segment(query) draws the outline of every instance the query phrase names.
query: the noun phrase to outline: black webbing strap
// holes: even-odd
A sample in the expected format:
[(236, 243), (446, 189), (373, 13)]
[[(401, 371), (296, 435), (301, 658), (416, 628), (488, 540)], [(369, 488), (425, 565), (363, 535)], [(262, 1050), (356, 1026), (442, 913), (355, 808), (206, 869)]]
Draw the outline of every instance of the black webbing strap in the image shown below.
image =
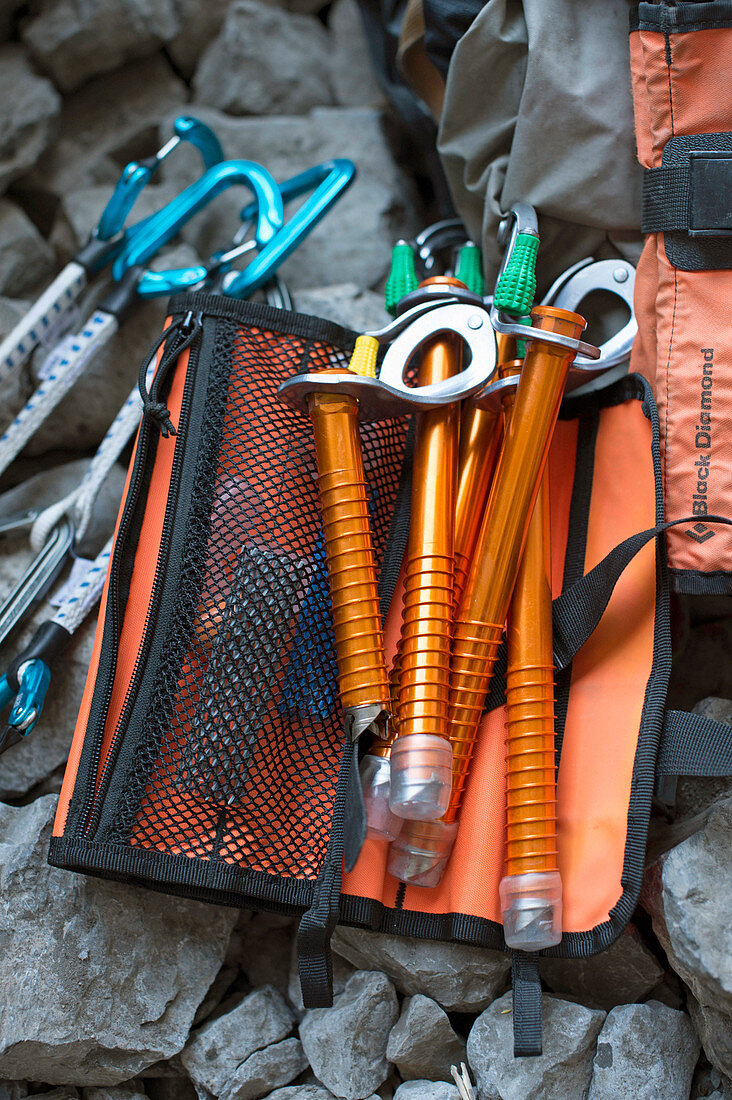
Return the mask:
[(641, 230), (643, 234), (659, 233), (677, 230), (688, 230), (690, 225), (690, 172), (688, 163), (684, 166), (663, 166), (644, 170), (643, 182), (641, 218)]
[(542, 994), (538, 966), (539, 954), (512, 951), (513, 1026), (514, 1040), (514, 1057), (533, 1057), (542, 1055)]
[(687, 776), (732, 776), (732, 727), (696, 714), (680, 711), (667, 711), (665, 719), (656, 767), (658, 775)]
[(353, 743), (346, 733), (343, 759), (336, 789), (329, 844), (322, 870), (316, 883), (312, 903), (301, 919), (297, 939), (298, 966), (304, 1005), (308, 1008), (331, 1007), (333, 999), (331, 938), (338, 920), (344, 850), (345, 810), (353, 769), (357, 768), (357, 743)]
[(691, 235), (715, 238), (728, 236), (732, 225), (727, 197), (732, 179), (732, 131), (714, 133), (675, 135), (664, 147), (661, 166), (645, 169), (643, 177), (641, 228), (643, 233), (683, 232)]
[[(635, 534), (618, 545), (596, 566), (557, 598), (553, 604), (554, 650), (555, 666), (559, 669), (566, 667), (597, 626), (608, 604), (616, 584), (622, 572), (639, 551), (649, 542), (675, 526), (697, 521), (699, 517), (684, 517)], [(720, 523), (732, 527), (732, 519), (713, 515), (703, 517), (706, 524)]]

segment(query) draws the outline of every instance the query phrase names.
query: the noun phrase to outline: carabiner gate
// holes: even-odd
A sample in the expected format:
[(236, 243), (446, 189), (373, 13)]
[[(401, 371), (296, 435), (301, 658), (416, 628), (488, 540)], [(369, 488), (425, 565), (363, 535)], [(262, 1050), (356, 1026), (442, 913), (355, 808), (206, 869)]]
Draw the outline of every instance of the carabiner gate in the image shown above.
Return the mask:
[(26, 661), (20, 665), (17, 674), (17, 688), (11, 682), (9, 673), (0, 678), (0, 709), (11, 706), (7, 721), (0, 732), (0, 754), (18, 743), (33, 731), (41, 715), (51, 676), (50, 667), (42, 660), (38, 658)]
[[(123, 231), (124, 225), (139, 195), (156, 173), (160, 164), (183, 141), (190, 143), (200, 152), (206, 170), (223, 161), (224, 154), (217, 137), (207, 125), (190, 116), (179, 116), (174, 123), (174, 135), (152, 157), (139, 161), (132, 161), (126, 165), (111, 197), (101, 215), (95, 235), (99, 240), (108, 241)], [(147, 218), (128, 230), (128, 236), (137, 233), (151, 219)]]

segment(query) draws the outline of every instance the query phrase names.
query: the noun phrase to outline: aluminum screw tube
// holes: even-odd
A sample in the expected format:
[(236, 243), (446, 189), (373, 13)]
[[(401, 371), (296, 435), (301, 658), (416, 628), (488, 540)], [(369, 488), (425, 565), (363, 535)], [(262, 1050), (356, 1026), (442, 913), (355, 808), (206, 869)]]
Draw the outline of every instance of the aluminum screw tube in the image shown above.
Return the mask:
[[(480, 722), (528, 530), (528, 526), (544, 468), (569, 368), (576, 352), (536, 338), (529, 343), (518, 388), (510, 430), (506, 435), (462, 599), (456, 616), (451, 662), (449, 731), (453, 750), (453, 781), (450, 802), (441, 822), (429, 823), (433, 830), (414, 830), (408, 823), (391, 848), (390, 873), (405, 881), (426, 886), (439, 884), (457, 829), (460, 806)], [(536, 307), (531, 314), (534, 330), (556, 332), (578, 340), (586, 322), (577, 314), (548, 307)]]
[(389, 689), (377, 587), (376, 571), (359, 431), (357, 400), (349, 395), (317, 393), (308, 396), (308, 409), (313, 426), (318, 472), (318, 482), (331, 593), (340, 698), (353, 740), (370, 727), (378, 734), (385, 734), (389, 708)]
[(561, 939), (562, 884), (558, 868), (554, 724), (554, 669), (553, 665), (549, 480), (545, 472), (532, 515), (522, 561), (512, 599), (508, 622), (507, 709), (507, 779), (506, 874), (499, 885), (506, 946), (533, 952), (557, 944)]
[[(454, 525), (460, 419), (458, 402), (417, 414), (413, 467), (410, 532), (407, 550), (403, 617), (398, 660), (399, 687), (398, 696), (399, 725), (391, 756), (391, 810), (398, 816), (413, 820), (437, 820), (448, 806), (452, 780), (452, 752), (448, 735), (448, 711), (453, 590)], [(461, 372), (462, 342), (458, 334), (440, 333), (422, 351), (418, 372), (419, 386), (441, 382)], [(442, 277), (426, 280), (421, 286), (462, 286), (456, 279)]]

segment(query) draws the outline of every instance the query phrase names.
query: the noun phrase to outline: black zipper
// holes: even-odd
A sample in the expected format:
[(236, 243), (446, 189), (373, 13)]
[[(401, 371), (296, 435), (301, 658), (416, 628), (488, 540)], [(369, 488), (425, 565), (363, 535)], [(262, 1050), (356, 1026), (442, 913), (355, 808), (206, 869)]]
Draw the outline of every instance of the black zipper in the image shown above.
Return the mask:
[[(178, 500), (178, 492), (185, 447), (185, 432), (191, 407), (197, 370), (199, 342), (190, 349), (175, 445), (175, 449), (159, 551), (141, 642), (123, 704), (101, 776), (90, 781), (80, 812), (79, 831), (87, 839), (96, 826), (112, 767), (147, 658), (152, 636), (151, 623), (157, 611), (163, 586), (169, 547)], [(140, 498), (145, 479), (149, 448), (153, 426), (147, 417), (143, 423), (136, 453), (129, 491), (120, 523), (110, 568), (107, 605), (112, 637), (103, 639), (112, 657), (103, 696), (94, 701), (96, 724), (89, 723), (94, 730), (91, 760), (97, 762), (101, 754), (105, 722), (115, 683), (120, 632), (120, 613), (119, 602), (120, 568), (128, 535)]]

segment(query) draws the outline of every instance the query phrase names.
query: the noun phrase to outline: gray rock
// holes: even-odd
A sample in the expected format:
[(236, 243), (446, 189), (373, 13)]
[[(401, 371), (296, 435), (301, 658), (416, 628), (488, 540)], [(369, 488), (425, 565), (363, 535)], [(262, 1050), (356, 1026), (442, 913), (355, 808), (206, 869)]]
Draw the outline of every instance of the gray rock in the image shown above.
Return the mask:
[(308, 1084), (306, 1085), (300, 1085), (288, 1086), (278, 1089), (268, 1094), (265, 1100), (336, 1100), (333, 1093), (324, 1087), (317, 1085)]
[(498, 952), (464, 945), (424, 941), (339, 927), (332, 938), (333, 949), (358, 967), (383, 970), (392, 980), (399, 992), (410, 994), (420, 993), (431, 998), (447, 1011), (478, 1012), (490, 1004), (505, 986), (510, 968), (508, 956)]
[(472, 1028), (467, 1043), (468, 1062), (477, 1082), (479, 1100), (545, 1100), (551, 1096), (566, 1100), (584, 1100), (590, 1083), (596, 1039), (605, 1018), (605, 1013), (576, 1004), (544, 996), (542, 1000), (543, 1034), (543, 1055), (530, 1058), (513, 1058), (512, 994), (509, 992), (491, 1004), (478, 1018)]
[(23, 38), (33, 58), (39, 66), (50, 74), (55, 84), (64, 92), (71, 91), (95, 76), (116, 69), (128, 61), (149, 56), (157, 52), (161, 45), (174, 39), (180, 32), (181, 26), (174, 0), (87, 0), (82, 4), (69, 0), (40, 0), (36, 16), (23, 28)]
[[(312, 165), (346, 154), (356, 163), (358, 175), (352, 186), (281, 268), (281, 273), (296, 294), (299, 289), (349, 283), (368, 288), (377, 284), (388, 271), (394, 238), (416, 231), (419, 216), (417, 199), (409, 182), (393, 160), (384, 131), (381, 111), (369, 109), (316, 109), (305, 117), (284, 117), (233, 119), (210, 109), (196, 109), (196, 114), (215, 129), (228, 156), (249, 158), (264, 164), (278, 180), (286, 179)], [(236, 187), (225, 194), (183, 232), (183, 238), (193, 243), (201, 255), (209, 255), (238, 221), (244, 191)], [(171, 160), (164, 178), (175, 179), (181, 159)]]
[[(282, 6), (289, 11), (310, 14), (315, 14), (319, 12), (327, 6), (328, 0), (282, 0)], [(275, 4), (279, 0), (270, 0)]]
[[(12, 420), (25, 403), (30, 393), (31, 389), (24, 371), (20, 371), (10, 378), (4, 385), (2, 407), (0, 414), (0, 427), (4, 429)], [(24, 316), (30, 303), (24, 300), (19, 301), (4, 297), (0, 297), (0, 340), (6, 336)]]
[(588, 1100), (617, 1100), (622, 1097), (632, 1097), (638, 1100), (665, 1100), (670, 1097), (688, 1097), (700, 1045), (689, 1017), (657, 1002), (651, 1001), (645, 1004), (624, 1005), (613, 1009), (607, 1017), (598, 1038)]
[(386, 1080), (389, 1070), (386, 1049), (389, 1034), (398, 1016), (398, 1004), (393, 986), (384, 973), (359, 971), (350, 978), (343, 993), (336, 997), (332, 1008), (312, 1009), (306, 1013), (300, 1025), (300, 1034), (306, 1056), (317, 1078), (338, 1097), (357, 1100), (367, 1097)]
[(330, 12), (328, 25), (332, 35), (333, 45), (330, 68), (336, 101), (343, 106), (374, 106), (383, 104), (384, 96), (376, 78), (357, 0), (337, 0)]
[(227, 994), (234, 984), (239, 975), (238, 968), (227, 966), (225, 962), (207, 993), (206, 997), (199, 1007), (193, 1022), (193, 1028), (197, 1027), (209, 1019), (223, 1001)]
[(255, 1052), (244, 1062), (236, 1068), (223, 1091), (219, 1095), (218, 1100), (254, 1100), (261, 1097), (274, 1085), (284, 1084), (291, 1081), (307, 1067), (307, 1060), (304, 1053), (302, 1043), (297, 1038), (287, 1038)]
[[(732, 1067), (732, 1029), (729, 1010), (726, 1005), (719, 1010), (713, 1003), (707, 1003), (702, 1006), (691, 993), (687, 991), (687, 1006), (694, 1026), (707, 1056), (719, 1067)], [(732, 1089), (730, 1089), (730, 1100), (732, 1100)]]
[[(108, 185), (84, 188), (66, 193), (59, 202), (51, 240), (62, 261), (68, 261), (80, 246), (86, 243), (97, 224), (110, 196), (110, 189)], [(145, 218), (161, 209), (176, 196), (176, 191), (169, 185), (162, 183), (150, 183), (141, 193), (135, 205), (132, 222)]]
[[(707, 812), (713, 803), (732, 793), (732, 777), (680, 777), (677, 784), (676, 805), (676, 816), (683, 819)], [(716, 697), (710, 697), (702, 700), (692, 708), (692, 712), (732, 727), (732, 700)]]
[(133, 1084), (128, 1085), (122, 1085), (105, 1088), (103, 1087), (93, 1087), (84, 1089), (83, 1100), (146, 1100), (146, 1094)]
[(702, 1058), (696, 1068), (692, 1085), (690, 1100), (728, 1100), (732, 1100), (732, 1080), (722, 1074), (708, 1063), (705, 1058)]
[(388, 321), (388, 316), (385, 311), (383, 295), (367, 290), (362, 290), (352, 283), (298, 291), (295, 298), (295, 306), (298, 311), (331, 320), (347, 328), (360, 332), (383, 327)]
[(0, 193), (4, 192), (12, 182), (32, 167), (53, 140), (60, 107), (60, 98), (50, 82), (33, 71), (21, 47), (11, 45), (0, 47), (0, 84), (7, 92), (0, 99), (0, 132), (3, 136), (0, 154)]
[(79, 1096), (79, 1091), (75, 1088), (64, 1087), (46, 1092), (29, 1094), (29, 1100), (38, 1100), (42, 1097), (46, 1100), (78, 1100)]
[(46, 862), (56, 799), (49, 795), (21, 808), (0, 805), (0, 934), (4, 947), (0, 960), (0, 984), (4, 992), (0, 1012), (0, 1075), (59, 1084), (109, 1085), (128, 1079), (156, 1061), (174, 1056), (184, 1045), (195, 1011), (219, 969), (236, 916), (234, 911), (50, 868)]
[(197, 69), (193, 83), (196, 102), (236, 115), (280, 115), (305, 114), (313, 107), (330, 105), (334, 100), (328, 73), (331, 61), (329, 36), (321, 24), (311, 16), (287, 13), (260, 0), (235, 0), (230, 6), (220, 35), (207, 49)]
[(287, 994), (293, 938), (293, 921), (289, 920), (284, 924), (275, 916), (265, 913), (258, 913), (242, 929), (240, 938), (241, 944), (236, 961), (247, 977), (252, 986), (256, 987), (266, 983), (270, 984), (283, 994)]
[(728, 1076), (732, 1076), (732, 927), (728, 919), (732, 904), (732, 797), (714, 804), (703, 829), (685, 840), (647, 870), (642, 897), (644, 906), (651, 912), (654, 929), (673, 967), (690, 989), (699, 1006), (690, 1009), (709, 1060)]
[(465, 1060), (466, 1054), (465, 1042), (454, 1031), (446, 1014), (435, 1001), (418, 994), (404, 1000), (400, 1017), (389, 1035), (386, 1053), (388, 1061), (394, 1063), (403, 1079), (421, 1079), (437, 1081), (449, 1080), (451, 1065), (458, 1065)]
[(18, 206), (4, 198), (0, 202), (0, 292), (16, 298), (37, 287), (52, 276), (54, 269), (54, 253), (34, 224)]
[[(77, 91), (64, 97), (60, 113), (58, 138), (16, 186), (19, 193), (28, 195), (34, 210), (44, 209), (50, 224), (53, 218), (58, 200), (84, 188), (105, 185), (108, 198), (125, 162), (153, 154), (171, 135), (170, 126), (160, 127), (161, 117), (187, 112), (188, 90), (163, 57), (155, 56), (126, 66), (114, 72), (98, 77)], [(197, 174), (200, 170), (200, 156), (191, 152), (190, 171)], [(114, 104), (114, 125), (110, 127), (110, 104)], [(137, 220), (139, 207), (135, 206), (130, 222)], [(182, 155), (182, 146), (171, 155), (177, 158)], [(199, 9), (208, 10), (210, 0)]]
[(400, 1085), (394, 1094), (394, 1100), (459, 1100), (459, 1094), (456, 1086), (447, 1082), (435, 1082), (427, 1080), (423, 1081), (410, 1081)]
[[(287, 995), (298, 1016), (302, 1016), (305, 1011), (302, 995), (298, 964), (296, 940), (293, 940), (290, 961)], [(333, 963), (332, 983), (334, 996), (342, 993), (349, 979), (355, 971), (354, 967), (339, 955), (333, 954)]]
[(12, 34), (12, 23), (15, 12), (21, 7), (23, 0), (0, 0), (0, 42), (6, 39)]
[(631, 925), (609, 948), (598, 955), (578, 959), (541, 958), (539, 973), (550, 989), (558, 995), (564, 995), (576, 999), (586, 1006), (608, 1010), (617, 1005), (643, 1000), (663, 978), (664, 970), (650, 950), (646, 947), (636, 929)]
[(0, 1100), (23, 1100), (28, 1094), (28, 1082), (5, 1080), (0, 1082)]
[[(201, 1028), (191, 1039), (181, 1055), (181, 1062), (196, 1086), (204, 1088), (222, 1100), (243, 1100), (247, 1097), (264, 1095), (268, 1087), (287, 1083), (304, 1068), (305, 1063), (296, 1040), (289, 1040), (286, 1048), (282, 1042), (292, 1032), (294, 1017), (281, 995), (272, 986), (266, 986), (247, 995), (235, 1006)], [(274, 1075), (264, 1079), (264, 1087), (257, 1093), (255, 1085), (266, 1069)], [(284, 1049), (272, 1050), (273, 1045)]]
[(220, 32), (230, 5), (230, 0), (206, 0), (205, 4), (197, 0), (174, 0), (182, 31), (168, 44), (168, 51), (178, 70), (188, 79), (192, 77), (205, 49)]

